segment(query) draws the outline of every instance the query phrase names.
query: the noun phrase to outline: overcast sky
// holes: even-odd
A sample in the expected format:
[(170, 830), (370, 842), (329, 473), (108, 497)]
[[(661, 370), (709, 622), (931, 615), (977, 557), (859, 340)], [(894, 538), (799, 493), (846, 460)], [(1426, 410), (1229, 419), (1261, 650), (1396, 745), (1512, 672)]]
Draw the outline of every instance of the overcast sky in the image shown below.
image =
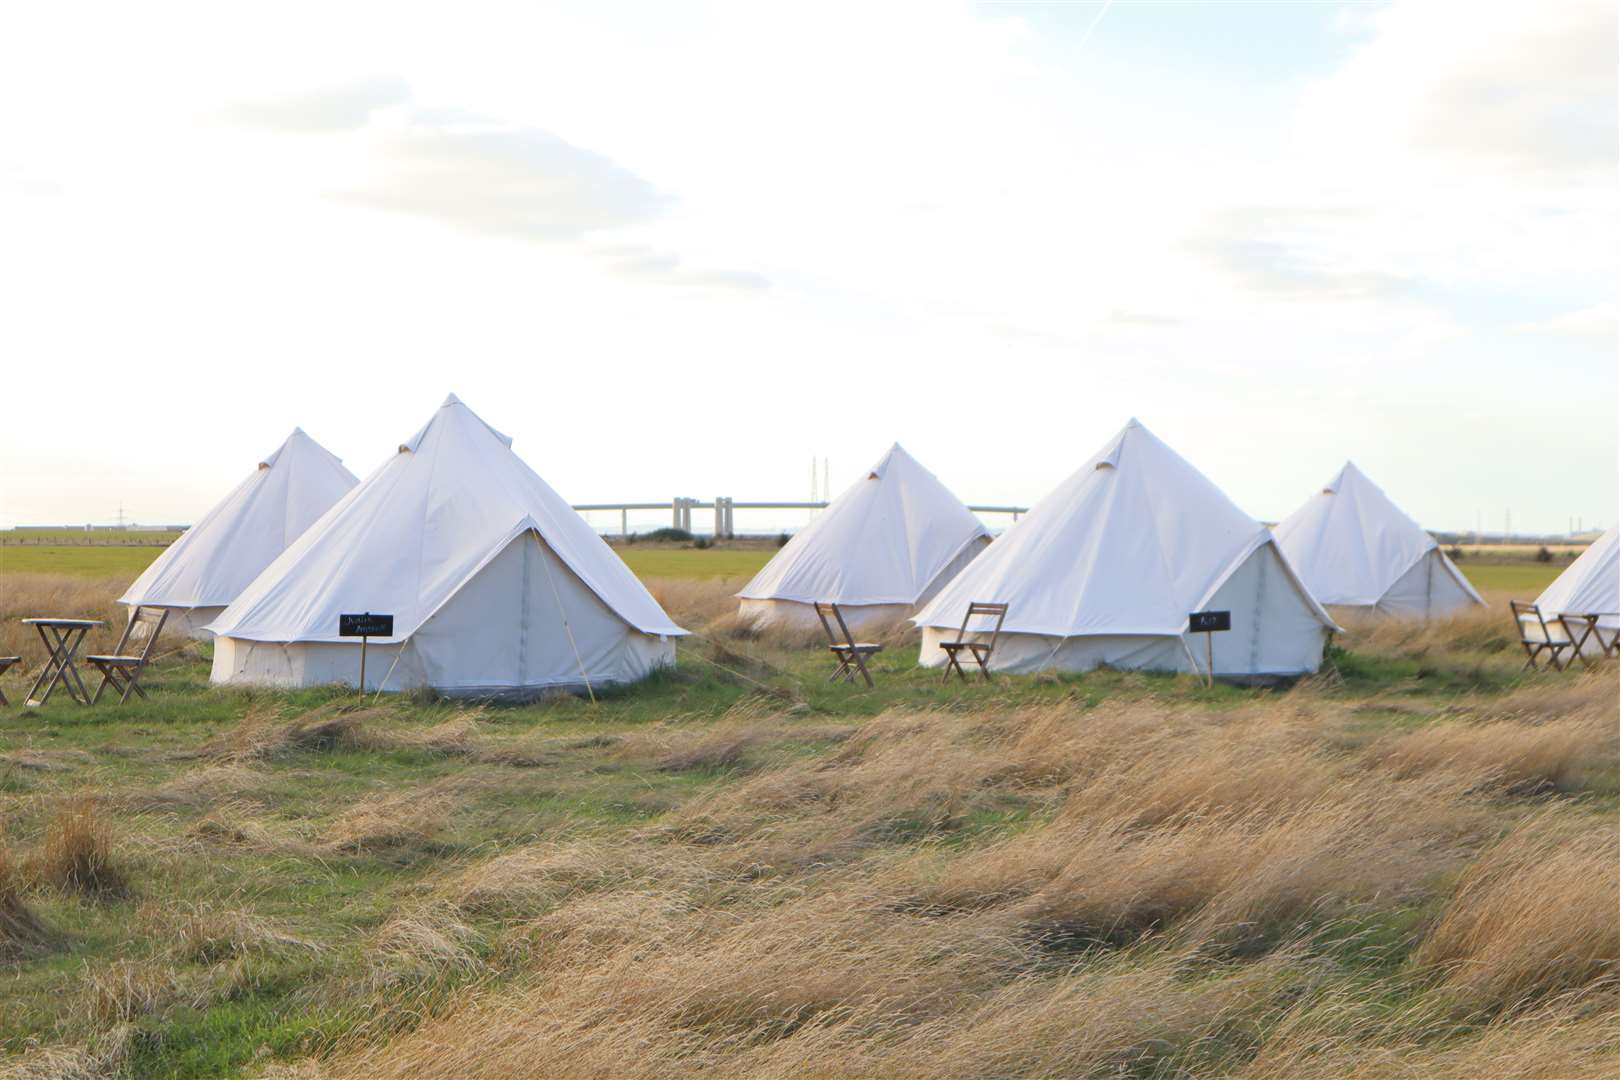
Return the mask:
[(454, 390), (571, 501), (808, 498), (811, 456), (827, 456), (838, 489), (898, 440), (967, 502), (1031, 502), (1072, 471), (1135, 415), (1261, 519), (1284, 516), (1352, 458), (1426, 527), (1536, 530), (1617, 521), (1617, 33), (1615, 0), (1309, 2), (721, 2), (153, 3), (11, 5), (0, 28), (0, 524), (194, 520), (299, 425), (366, 476)]

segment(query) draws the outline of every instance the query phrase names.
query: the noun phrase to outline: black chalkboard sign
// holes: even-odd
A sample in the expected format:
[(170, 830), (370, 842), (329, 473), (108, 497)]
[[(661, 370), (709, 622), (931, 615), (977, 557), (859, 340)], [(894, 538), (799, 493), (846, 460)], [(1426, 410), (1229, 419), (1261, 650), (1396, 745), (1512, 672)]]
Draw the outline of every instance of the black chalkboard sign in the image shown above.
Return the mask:
[(368, 637), (372, 636), (385, 637), (392, 636), (394, 617), (390, 614), (375, 614), (367, 612), (356, 614), (339, 614), (339, 636), (344, 637)]
[(1206, 611), (1189, 614), (1189, 632), (1204, 633), (1231, 631), (1231, 611)]

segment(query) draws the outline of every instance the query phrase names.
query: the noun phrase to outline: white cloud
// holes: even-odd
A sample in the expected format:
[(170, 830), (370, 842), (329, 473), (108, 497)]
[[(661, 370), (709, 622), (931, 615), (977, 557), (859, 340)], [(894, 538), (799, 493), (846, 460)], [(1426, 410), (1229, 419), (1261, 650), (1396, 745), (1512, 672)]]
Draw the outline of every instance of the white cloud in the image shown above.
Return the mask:
[(345, 204), (427, 218), (465, 232), (556, 243), (583, 239), (591, 233), (652, 220), (669, 205), (669, 200), (645, 180), (606, 157), (574, 145), (546, 131), (530, 127), (444, 127), (411, 123), (402, 129), (375, 133), (371, 142), (372, 178), (365, 184), (333, 195)]
[(626, 278), (676, 286), (744, 291), (751, 291), (771, 288), (771, 282), (765, 275), (755, 272), (702, 267), (689, 264), (678, 255), (639, 245), (609, 245), (596, 249), (596, 253), (604, 257), (611, 271)]
[[(1250, 39), (1253, 49), (1288, 50), (1286, 79), (1244, 68), (1236, 52), (1190, 72), (1160, 48), (1174, 36), (1141, 5), (1115, 5), (1078, 56), (1047, 11), (959, 0), (786, 5), (737, 0), (601, 5), (468, 0), (450, 13), (364, 0), (338, 5), (291, 1), (262, 12), (205, 2), (160, 18), (141, 6), (106, 4), (92, 37), (63, 5), (24, 5), (0, 42), (0, 98), (31, 103), (0, 115), (0, 150), (23, 166), (0, 177), (0, 293), (10, 298), (0, 355), (22, 356), (20, 395), (51, 370), (103, 384), (134, 363), (163, 372), (118, 395), (82, 394), (72, 437), (86, 464), (63, 472), (60, 417), (19, 412), (0, 434), (0, 457), (51, 478), (0, 509), (15, 519), (74, 519), (124, 504), (141, 516), (193, 515), (297, 422), (366, 468), (452, 387), (516, 437), (527, 460), (574, 498), (663, 497), (692, 485), (766, 494), (790, 490), (812, 453), (858, 466), (899, 437), (967, 498), (1035, 499), (1132, 413), (1143, 416), (1255, 512), (1283, 512), (1344, 457), (1379, 454), (1421, 494), (1412, 512), (1444, 526), (1511, 499), (1516, 523), (1614, 512), (1613, 340), (1573, 332), (1586, 318), (1532, 320), (1612, 293), (1616, 204), (1611, 135), (1591, 126), (1614, 102), (1611, 18), (1587, 3), (1379, 4), (1341, 40)], [(1517, 480), (1517, 457), (1491, 433), (1525, 407), (1559, 414), (1568, 468)], [(115, 479), (90, 464), (128, 458), (115, 433), (130, 411), (184, 417)], [(842, 417), (840, 433), (809, 425), (751, 426), (765, 397)], [(675, 446), (669, 454), (576, 453), (606, 431)], [(992, 456), (954, 435), (982, 415), (1005, 416)], [(1550, 387), (1587, 386), (1579, 397), (1527, 394), (1521, 373), (1533, 364)], [(861, 390), (813, 377), (831, 358), (860, 374)], [(19, 175), (62, 184), (48, 200), (7, 189)], [(609, 411), (534, 409), (546, 399), (603, 402)], [(180, 495), (155, 488), (189, 464)]]
[[(1612, 0), (1555, 0), (1543, 3), (1461, 0), (1400, 0), (1370, 19), (1375, 36), (1336, 73), (1306, 94), (1300, 116), (1300, 136), (1324, 154), (1346, 160), (1361, 159), (1361, 170), (1384, 169), (1391, 156), (1415, 156), (1452, 173), (1483, 169), (1569, 177), (1595, 171), (1612, 176), (1616, 158), (1617, 10)], [(1408, 172), (1399, 178), (1413, 183), (1417, 178)]]
[(60, 194), (64, 185), (36, 174), (20, 162), (0, 160), (0, 191), (33, 196), (48, 196)]
[(410, 89), (404, 80), (390, 75), (350, 81), (299, 93), (261, 99), (238, 101), (219, 111), (215, 116), (221, 122), (273, 132), (293, 134), (328, 133), (358, 130), (366, 126), (376, 111), (410, 102)]
[(1547, 319), (1520, 323), (1511, 328), (1517, 333), (1543, 335), (1561, 338), (1584, 339), (1612, 346), (1620, 332), (1620, 324), (1615, 303), (1610, 301), (1563, 313)]
[(1187, 241), (1187, 247), (1215, 264), (1250, 291), (1285, 300), (1354, 300), (1397, 296), (1410, 289), (1410, 281), (1399, 274), (1357, 262), (1356, 241), (1367, 215), (1357, 210), (1342, 208), (1293, 209), (1282, 207), (1239, 207), (1211, 213), (1199, 230)]

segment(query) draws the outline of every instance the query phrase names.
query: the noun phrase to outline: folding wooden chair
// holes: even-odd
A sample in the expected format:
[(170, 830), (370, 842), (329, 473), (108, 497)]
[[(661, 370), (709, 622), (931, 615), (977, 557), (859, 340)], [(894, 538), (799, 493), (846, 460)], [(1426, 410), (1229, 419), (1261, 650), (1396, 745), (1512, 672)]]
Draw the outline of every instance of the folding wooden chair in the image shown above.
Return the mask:
[[(1004, 603), (971, 602), (966, 612), (956, 640), (951, 642), (941, 642), (939, 647), (946, 652), (947, 660), (944, 677), (947, 683), (953, 668), (965, 682), (968, 678), (959, 661), (960, 652), (966, 651), (978, 665), (980, 673), (985, 681), (990, 681), (991, 676), (988, 664), (1003, 624), (1009, 605)], [(985, 617), (994, 616), (995, 620), (988, 642), (980, 640), (968, 640), (969, 622), (976, 617)], [(983, 629), (974, 631), (976, 638), (983, 633)]]
[[(1558, 616), (1556, 620), (1571, 643), (1572, 653), (1565, 666), (1571, 666), (1577, 657), (1586, 668), (1593, 667), (1593, 658), (1586, 655), (1585, 645), (1593, 636), (1597, 628), (1597, 617), (1579, 614), (1563, 613)], [(1599, 660), (1607, 653), (1600, 636), (1597, 640)]]
[[(1572, 644), (1573, 654), (1566, 667), (1578, 656), (1584, 667), (1593, 667), (1595, 661), (1614, 656), (1620, 656), (1620, 630), (1612, 631), (1606, 638), (1599, 614), (1563, 613), (1556, 618)], [(1586, 646), (1589, 641), (1597, 647), (1595, 655), (1589, 656)]]
[(839, 662), (829, 681), (845, 680), (853, 684), (857, 670), (868, 687), (876, 686), (866, 666), (866, 659), (882, 651), (882, 644), (856, 642), (845, 621), (838, 604), (818, 601), (813, 606), (829, 640), (829, 648)]
[[(109, 684), (120, 691), (120, 703), (126, 703), (132, 691), (143, 699), (147, 696), (138, 683), (167, 618), (168, 610), (164, 608), (137, 607), (111, 655), (89, 655), (84, 659), (102, 673), (102, 679), (90, 701), (94, 705)], [(135, 646), (139, 646), (139, 652), (126, 652)]]
[[(2, 675), (11, 667), (20, 662), (20, 657), (14, 656), (9, 657), (0, 657), (0, 675)], [(4, 694), (3, 689), (0, 689), (0, 706), (5, 706), (9, 705), (9, 701)]]
[(1573, 657), (1566, 659), (1562, 657), (1563, 650), (1570, 648), (1575, 643), (1567, 638), (1555, 638), (1537, 604), (1509, 601), (1518, 628), (1521, 644), (1527, 653), (1526, 670), (1539, 670), (1538, 660), (1545, 651), (1551, 669), (1562, 671), (1572, 662)]

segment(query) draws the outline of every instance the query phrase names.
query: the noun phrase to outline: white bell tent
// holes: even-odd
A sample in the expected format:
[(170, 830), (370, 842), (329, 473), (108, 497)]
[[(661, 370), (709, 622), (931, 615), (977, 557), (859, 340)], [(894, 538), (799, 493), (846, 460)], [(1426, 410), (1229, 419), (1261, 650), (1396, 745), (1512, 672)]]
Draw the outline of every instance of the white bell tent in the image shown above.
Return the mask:
[(1100, 666), (1195, 673), (1207, 670), (1205, 635), (1188, 633), (1191, 612), (1229, 611), (1231, 629), (1211, 635), (1214, 675), (1228, 677), (1289, 676), (1318, 670), (1333, 622), (1300, 583), (1265, 526), (1243, 513), (1211, 482), (1134, 419), (1100, 453), (1048, 495), (941, 591), (914, 620), (924, 629), (919, 663), (932, 668), (946, 662), (938, 642), (954, 640), (970, 602), (1004, 602), (1010, 606), (989, 666), (1001, 671), (1086, 671)]
[(299, 536), (359, 482), (337, 458), (297, 428), (276, 451), (263, 460), (254, 471), (165, 550), (128, 589), (119, 602), (132, 608), (142, 605), (170, 609), (165, 628), (203, 639), (210, 636), (205, 627)]
[(1443, 617), (1472, 606), (1483, 606), (1483, 600), (1430, 534), (1405, 513), (1352, 463), (1347, 463), (1332, 481), (1275, 528), (1276, 541), (1310, 592), (1320, 603), (1405, 618)]
[[(1563, 614), (1598, 614), (1598, 624), (1606, 638), (1620, 630), (1620, 528), (1611, 528), (1589, 546), (1535, 601), (1544, 618), (1550, 622)], [(1589, 639), (1582, 653), (1595, 654), (1602, 649), (1599, 643)]]
[(428, 686), (453, 697), (525, 696), (550, 688), (589, 688), (631, 682), (674, 662), (674, 637), (686, 633), (673, 623), (635, 576), (584, 520), (510, 449), (510, 439), (493, 430), (452, 395), (417, 434), (270, 566), (217, 620), (213, 683), (297, 686), (359, 682), (359, 641), (339, 636), (339, 614), (368, 612), (393, 616), (393, 636), (371, 639), (365, 689), (398, 691)]
[(849, 627), (908, 617), (987, 546), (991, 536), (977, 517), (898, 444), (799, 533), (739, 592), (741, 615), (762, 624), (814, 627), (819, 624), (812, 605), (817, 601), (837, 602)]

